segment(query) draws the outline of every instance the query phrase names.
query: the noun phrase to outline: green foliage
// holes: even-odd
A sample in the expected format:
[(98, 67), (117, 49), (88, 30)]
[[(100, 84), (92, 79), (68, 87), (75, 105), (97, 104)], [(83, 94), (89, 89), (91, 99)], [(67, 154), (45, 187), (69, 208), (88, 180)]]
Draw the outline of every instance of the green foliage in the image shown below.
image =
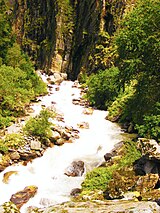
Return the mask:
[(85, 191), (98, 189), (99, 190), (106, 190), (107, 185), (112, 178), (113, 172), (119, 169), (132, 166), (135, 160), (139, 159), (141, 156), (141, 154), (139, 150), (137, 150), (136, 145), (136, 143), (132, 141), (126, 141), (125, 143), (124, 141), (123, 149), (121, 152), (122, 156), (116, 160), (115, 161), (113, 165), (105, 167), (102, 167), (96, 168), (92, 171), (88, 173), (87, 174), (85, 180), (82, 185), (83, 190)]
[(141, 0), (137, 2), (137, 3), (133, 11), (126, 16), (123, 22), (123, 27), (120, 31), (116, 37), (116, 41), (119, 58), (119, 65), (121, 73), (122, 82), (126, 82), (136, 78), (137, 80), (142, 74), (147, 73), (147, 75), (157, 75), (159, 67), (159, 45), (160, 39), (159, 34), (160, 22), (159, 24), (160, 14), (159, 10), (160, 4), (159, 0)]
[[(35, 96), (46, 93), (46, 88), (45, 86), (39, 78), (34, 72), (33, 68), (28, 64), (27, 63), (25, 64), (20, 64), (14, 68), (10, 66), (2, 65), (0, 68), (0, 80), (1, 78), (0, 87), (0, 127), (7, 126), (8, 126), (10, 118), (9, 120), (8, 116), (18, 116), (22, 113), (24, 113), (24, 110), (25, 104), (29, 103), (30, 100), (35, 98)], [(19, 67), (25, 68), (23, 69), (25, 70), (20, 69)]]
[(112, 176), (113, 170), (114, 172), (117, 167), (118, 166), (114, 165), (108, 168), (104, 167), (102, 167), (96, 168), (92, 171), (88, 173), (87, 174), (85, 178), (85, 180), (82, 184), (82, 187), (84, 191), (87, 190), (93, 190), (97, 189), (98, 191), (98, 189), (103, 190), (105, 189), (108, 182), (112, 179)]
[(128, 85), (130, 86), (125, 87), (125, 91), (120, 93), (114, 102), (108, 107), (108, 111), (109, 113), (107, 117), (107, 119), (111, 120), (112, 121), (122, 121), (123, 119), (124, 116), (125, 118), (128, 114), (128, 111), (126, 116), (125, 111), (125, 110), (129, 100), (132, 98), (135, 92), (134, 86), (132, 85)]
[(124, 147), (123, 149), (124, 153), (122, 157), (118, 162), (118, 168), (120, 168), (120, 169), (125, 167), (128, 166), (132, 166), (134, 162), (142, 156), (139, 150), (137, 149), (136, 142), (132, 141), (125, 141), (124, 143)]
[(4, 61), (7, 54), (8, 49), (12, 46), (14, 40), (14, 36), (12, 35), (12, 31), (10, 17), (7, 12), (7, 8), (8, 9), (5, 2), (6, 1), (0, 0), (0, 59), (1, 57)]
[(112, 38), (108, 33), (103, 31), (104, 32), (100, 32), (98, 36), (98, 40), (96, 44), (94, 49), (92, 51), (89, 57), (89, 71), (87, 72), (91, 72), (91, 71), (95, 73), (99, 70), (104, 70), (109, 68), (113, 66), (114, 64), (114, 59), (116, 56), (115, 48), (114, 47), (112, 43)]
[(138, 130), (138, 134), (142, 137), (153, 138), (160, 142), (160, 115), (151, 115), (147, 116), (144, 116), (143, 123), (143, 125), (138, 125), (137, 123), (136, 128)]
[(24, 128), (24, 132), (28, 135), (30, 135), (34, 136), (39, 137), (41, 141), (46, 138), (52, 137), (51, 136), (51, 127), (52, 123), (49, 120), (49, 118), (54, 118), (54, 113), (46, 109), (40, 112), (40, 114), (33, 118), (30, 118), (27, 122)]
[(15, 149), (19, 148), (19, 147), (24, 145), (24, 141), (25, 142), (22, 134), (17, 133), (13, 133), (11, 134), (7, 134), (4, 140), (4, 144), (6, 147)]
[(7, 153), (9, 148), (14, 149), (18, 149), (19, 147), (24, 145), (25, 141), (22, 134), (17, 133), (13, 133), (11, 134), (7, 134), (4, 139), (1, 139), (0, 142), (0, 152), (6, 153), (6, 151)]
[(88, 87), (87, 98), (90, 102), (91, 105), (95, 105), (97, 108), (102, 109), (106, 109), (114, 100), (118, 93), (118, 89), (117, 78), (119, 72), (118, 68), (114, 67), (104, 71), (100, 71), (96, 74), (93, 74), (88, 78), (87, 83)]

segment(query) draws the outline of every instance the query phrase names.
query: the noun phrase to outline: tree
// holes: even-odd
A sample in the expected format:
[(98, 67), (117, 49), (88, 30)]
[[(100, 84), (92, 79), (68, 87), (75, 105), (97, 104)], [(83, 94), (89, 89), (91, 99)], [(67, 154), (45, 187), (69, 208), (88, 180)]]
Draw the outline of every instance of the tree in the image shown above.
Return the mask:
[(128, 103), (126, 111), (127, 111), (131, 118), (135, 123), (142, 123), (144, 115), (148, 115), (154, 112), (155, 105), (160, 99), (160, 74), (159, 70), (160, 54), (159, 48), (160, 46), (160, 34), (159, 30), (160, 28), (160, 13), (159, 9), (160, 7), (160, 2), (157, 0), (138, 0), (133, 11), (126, 15), (122, 24), (122, 28), (118, 33), (115, 38), (115, 42), (117, 46), (117, 51), (119, 56), (117, 61), (116, 61), (120, 71), (119, 75), (119, 79), (121, 86), (125, 87), (126, 84), (130, 84), (131, 81), (136, 80), (137, 83), (135, 85), (136, 91), (134, 96)]

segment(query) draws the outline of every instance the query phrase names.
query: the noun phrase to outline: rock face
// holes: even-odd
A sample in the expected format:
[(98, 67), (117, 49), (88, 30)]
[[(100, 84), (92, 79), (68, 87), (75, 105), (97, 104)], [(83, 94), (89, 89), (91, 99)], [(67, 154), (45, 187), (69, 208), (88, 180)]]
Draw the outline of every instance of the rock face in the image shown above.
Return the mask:
[(73, 161), (70, 166), (66, 168), (66, 170), (64, 174), (68, 176), (74, 177), (77, 176), (82, 176), (84, 172), (85, 168), (84, 170), (84, 162), (82, 161)]
[(141, 151), (142, 155), (143, 156), (134, 163), (134, 167), (136, 174), (141, 175), (150, 174), (148, 173), (159, 174), (160, 176), (160, 145), (154, 140), (153, 139), (151, 140), (143, 138), (139, 138), (137, 144), (138, 149)]
[[(134, 1), (116, 0), (108, 1), (86, 0), (76, 1), (54, 0), (56, 1), (48, 0), (45, 1), (41, 0), (15, 0), (13, 11), (15, 19), (14, 22), (14, 28), (16, 32), (18, 42), (20, 43), (23, 48), (29, 55), (36, 64), (36, 68), (46, 70), (50, 73), (54, 72), (67, 72), (69, 78), (73, 80), (77, 79), (79, 73), (84, 71), (91, 72), (96, 71), (94, 56), (96, 52), (96, 44), (101, 40), (100, 34), (106, 33), (111, 35), (116, 31), (118, 23), (126, 9), (133, 5)], [(102, 68), (101, 64), (100, 64), (98, 68)], [(92, 56), (92, 61), (90, 56)]]
[(29, 187), (25, 187), (24, 190), (18, 192), (12, 195), (11, 199), (9, 200), (12, 202), (19, 208), (21, 208), (30, 198), (34, 197), (34, 196), (36, 193), (38, 188), (35, 186), (27, 186)]

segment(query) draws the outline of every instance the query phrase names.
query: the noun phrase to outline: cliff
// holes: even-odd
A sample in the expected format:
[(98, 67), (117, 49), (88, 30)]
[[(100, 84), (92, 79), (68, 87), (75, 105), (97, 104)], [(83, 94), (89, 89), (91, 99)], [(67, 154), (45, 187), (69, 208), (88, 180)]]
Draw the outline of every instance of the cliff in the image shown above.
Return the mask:
[(97, 62), (95, 67), (95, 63), (96, 45), (104, 44), (104, 38), (106, 43), (114, 33), (119, 25), (119, 23), (126, 9), (130, 8), (134, 1), (128, 0), (129, 1), (121, 0), (116, 1), (114, 0), (60, 0), (49, 0), (45, 1), (39, 0), (15, 0), (14, 11), (15, 22), (14, 23), (14, 29), (16, 33), (18, 42), (20, 43), (22, 47), (30, 56), (34, 62), (36, 69), (43, 69), (47, 72), (52, 71), (67, 72), (70, 79), (77, 79), (79, 73), (84, 71), (88, 73), (95, 72), (100, 67), (101, 69), (102, 62)]

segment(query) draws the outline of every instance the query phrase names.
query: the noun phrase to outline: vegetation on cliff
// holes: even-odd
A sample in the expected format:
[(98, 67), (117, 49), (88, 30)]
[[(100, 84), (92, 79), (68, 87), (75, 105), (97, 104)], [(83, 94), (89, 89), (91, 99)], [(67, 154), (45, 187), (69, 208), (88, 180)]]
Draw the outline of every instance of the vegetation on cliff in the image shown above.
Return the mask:
[(0, 1), (0, 18), (1, 16), (0, 23), (0, 80), (1, 78), (0, 87), (0, 129), (9, 125), (11, 121), (14, 121), (14, 118), (19, 116), (24, 113), (25, 106), (29, 103), (30, 100), (34, 100), (36, 96), (47, 93), (46, 86), (42, 81), (37, 75), (34, 70), (34, 68), (27, 55), (23, 53), (20, 47), (16, 42), (16, 37), (12, 30), (12, 14), (7, 6), (4, 1)]
[[(160, 60), (159, 49), (160, 40), (159, 33), (159, 21), (160, 15), (159, 11), (160, 3), (156, 0), (149, 0), (145, 1), (137, 1), (137, 2), (132, 10), (125, 15), (119, 28), (114, 34), (110, 47), (107, 53), (110, 57), (103, 57), (106, 43), (107, 41), (101, 45), (101, 49), (99, 49), (99, 53), (94, 56), (99, 58), (101, 66), (104, 59), (102, 75), (106, 73), (105, 63), (107, 63), (106, 67), (114, 65), (118, 71), (116, 76), (113, 78), (109, 77), (114, 74), (113, 69), (108, 70), (109, 74), (104, 77), (103, 81), (101, 81), (101, 76), (99, 75), (99, 71), (94, 74), (94, 78), (95, 82), (99, 82), (98, 84), (98, 91), (93, 83), (92, 84), (93, 75), (91, 75), (87, 81), (88, 87), (89, 88), (88, 95), (90, 102), (95, 104), (99, 108), (103, 108), (107, 109), (108, 105), (108, 101), (110, 101), (109, 108), (109, 114), (108, 118), (112, 118), (111, 120), (119, 121), (124, 123), (126, 121), (133, 124), (140, 135), (143, 136), (152, 137), (158, 140), (160, 132), (159, 101), (160, 102), (159, 84), (160, 80), (159, 69), (159, 64)], [(114, 99), (105, 94), (109, 93), (111, 96), (112, 94), (109, 88), (105, 87), (106, 83), (108, 86), (111, 85), (115, 92)], [(99, 90), (101, 91), (101, 95), (96, 95)], [(111, 60), (107, 62), (108, 58)], [(115, 82), (116, 77), (118, 80)], [(108, 83), (108, 79), (110, 80), (109, 84)], [(115, 86), (118, 90), (114, 89)]]

